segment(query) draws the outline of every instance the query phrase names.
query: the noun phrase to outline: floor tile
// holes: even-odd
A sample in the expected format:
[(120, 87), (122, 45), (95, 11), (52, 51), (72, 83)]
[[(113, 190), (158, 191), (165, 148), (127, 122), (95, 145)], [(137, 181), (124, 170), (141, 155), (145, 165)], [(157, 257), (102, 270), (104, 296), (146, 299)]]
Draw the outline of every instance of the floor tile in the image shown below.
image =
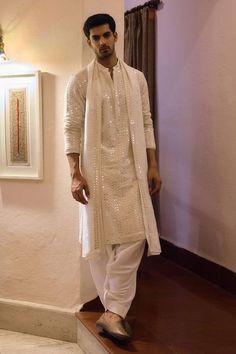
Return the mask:
[(56, 340), (48, 338), (40, 337), (22, 333), (9, 331), (0, 329), (0, 354), (53, 354), (84, 354), (77, 344), (73, 343)]

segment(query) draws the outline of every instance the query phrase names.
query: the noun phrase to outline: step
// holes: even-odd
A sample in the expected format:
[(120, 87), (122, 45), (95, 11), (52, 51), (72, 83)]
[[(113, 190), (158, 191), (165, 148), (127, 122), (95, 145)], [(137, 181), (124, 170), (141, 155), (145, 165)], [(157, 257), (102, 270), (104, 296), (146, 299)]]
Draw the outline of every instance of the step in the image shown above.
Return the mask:
[(134, 335), (130, 344), (118, 345), (110, 340), (97, 334), (94, 322), (99, 318), (103, 311), (100, 301), (94, 300), (86, 304), (81, 312), (76, 314), (79, 344), (86, 354), (123, 353), (131, 352), (147, 354), (222, 354), (236, 354), (236, 338), (235, 334), (236, 322), (236, 297), (218, 286), (162, 257), (162, 256), (145, 258), (139, 270), (136, 295), (128, 314), (128, 320), (132, 328)]
[(85, 353), (86, 354), (123, 354), (129, 352), (141, 353), (146, 354), (173, 354), (173, 352), (168, 349), (153, 336), (136, 318), (132, 317), (128, 318), (130, 324), (134, 333), (133, 337), (131, 342), (121, 344), (97, 333), (95, 325), (96, 320), (101, 316), (102, 312), (97, 312), (88, 311), (76, 313), (76, 317), (78, 320), (78, 333), (77, 331), (78, 344)]

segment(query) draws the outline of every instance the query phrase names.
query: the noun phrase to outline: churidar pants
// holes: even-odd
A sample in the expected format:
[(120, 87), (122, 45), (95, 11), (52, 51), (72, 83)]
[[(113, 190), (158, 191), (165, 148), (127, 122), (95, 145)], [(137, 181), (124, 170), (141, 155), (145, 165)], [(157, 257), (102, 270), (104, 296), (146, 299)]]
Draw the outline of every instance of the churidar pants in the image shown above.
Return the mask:
[(123, 319), (126, 316), (136, 292), (136, 282), (137, 272), (144, 250), (145, 244), (145, 240), (138, 241), (114, 245), (106, 245), (106, 251), (104, 256), (99, 260), (89, 260), (92, 277), (101, 301), (105, 309), (120, 315)]

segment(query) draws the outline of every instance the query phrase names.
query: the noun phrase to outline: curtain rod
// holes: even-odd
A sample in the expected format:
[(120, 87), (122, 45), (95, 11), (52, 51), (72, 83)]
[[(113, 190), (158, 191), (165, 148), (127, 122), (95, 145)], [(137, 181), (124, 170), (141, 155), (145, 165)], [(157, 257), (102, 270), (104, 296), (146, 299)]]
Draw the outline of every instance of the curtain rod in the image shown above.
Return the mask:
[(154, 0), (146, 2), (144, 4), (133, 8), (125, 12), (125, 15), (127, 15), (131, 13), (133, 13), (146, 7), (153, 8), (155, 8), (157, 10), (163, 8), (163, 4), (164, 5), (162, 1), (160, 0)]

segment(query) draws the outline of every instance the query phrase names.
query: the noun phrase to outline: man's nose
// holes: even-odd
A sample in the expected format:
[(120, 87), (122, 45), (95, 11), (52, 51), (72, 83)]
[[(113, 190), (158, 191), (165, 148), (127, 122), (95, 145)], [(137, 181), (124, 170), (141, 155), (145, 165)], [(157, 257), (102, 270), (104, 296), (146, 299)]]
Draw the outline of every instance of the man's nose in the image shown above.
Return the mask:
[(103, 37), (101, 37), (100, 40), (100, 45), (104, 45), (106, 42), (105, 38)]

